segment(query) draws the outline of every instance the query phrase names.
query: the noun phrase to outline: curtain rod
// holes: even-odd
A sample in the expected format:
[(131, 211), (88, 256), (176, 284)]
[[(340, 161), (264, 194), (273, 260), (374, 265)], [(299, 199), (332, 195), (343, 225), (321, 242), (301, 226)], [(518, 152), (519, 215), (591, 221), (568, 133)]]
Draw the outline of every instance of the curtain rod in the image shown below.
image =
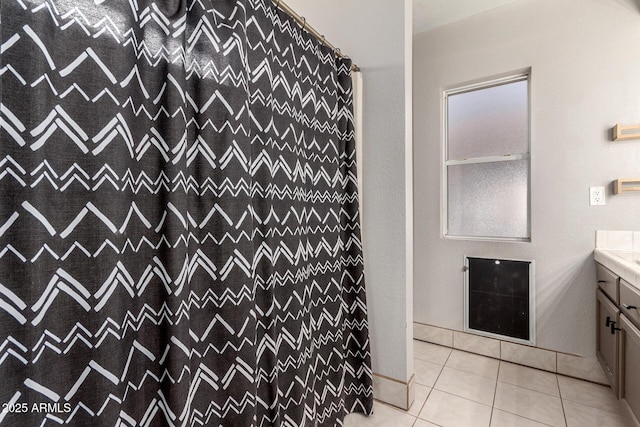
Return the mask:
[[(290, 16), (308, 32), (321, 42), (323, 44), (331, 49), (339, 56), (343, 58), (347, 57), (347, 55), (343, 54), (340, 49), (331, 44), (325, 37), (307, 23), (305, 18), (296, 13), (293, 9), (281, 0), (271, 0), (277, 7)], [(351, 70), (354, 72), (360, 72), (360, 68), (354, 63), (352, 63)]]

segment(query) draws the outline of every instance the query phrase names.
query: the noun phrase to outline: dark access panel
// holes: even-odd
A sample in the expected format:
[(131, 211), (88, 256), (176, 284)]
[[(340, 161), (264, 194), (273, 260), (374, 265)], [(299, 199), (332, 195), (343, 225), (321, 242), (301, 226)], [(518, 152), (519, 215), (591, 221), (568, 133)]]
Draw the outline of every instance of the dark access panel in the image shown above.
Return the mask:
[(524, 340), (530, 340), (530, 306), (529, 302), (530, 294), (530, 261), (501, 260), (469, 257), (468, 262), (469, 267), (468, 276), (468, 314), (469, 328), (471, 329)]

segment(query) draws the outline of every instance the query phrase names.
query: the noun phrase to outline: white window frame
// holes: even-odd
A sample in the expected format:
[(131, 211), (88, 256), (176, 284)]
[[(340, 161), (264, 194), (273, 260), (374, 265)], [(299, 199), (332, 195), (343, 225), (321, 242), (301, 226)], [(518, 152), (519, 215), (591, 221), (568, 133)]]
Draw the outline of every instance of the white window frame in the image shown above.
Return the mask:
[[(453, 87), (442, 91), (442, 132), (443, 136), (441, 170), (442, 193), (441, 206), (441, 229), (443, 238), (454, 240), (506, 241), (507, 242), (531, 242), (531, 118), (531, 69), (501, 77), (486, 79), (476, 83)], [(528, 160), (527, 189), (527, 236), (523, 237), (470, 236), (448, 234), (448, 167), (458, 165), (487, 163), (491, 162), (512, 161), (516, 160)], [(447, 159), (448, 147), (448, 100), (449, 96), (502, 85), (526, 80), (527, 84), (527, 152), (523, 153), (462, 159)]]

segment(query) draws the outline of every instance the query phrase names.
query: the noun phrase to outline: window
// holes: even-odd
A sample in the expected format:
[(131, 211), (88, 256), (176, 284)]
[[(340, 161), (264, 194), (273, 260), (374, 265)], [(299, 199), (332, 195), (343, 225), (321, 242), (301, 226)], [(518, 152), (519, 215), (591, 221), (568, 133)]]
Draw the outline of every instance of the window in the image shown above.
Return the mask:
[(454, 238), (530, 241), (529, 201), (530, 150), (529, 131), (529, 73), (444, 91), (445, 122), (444, 201), (444, 236)]

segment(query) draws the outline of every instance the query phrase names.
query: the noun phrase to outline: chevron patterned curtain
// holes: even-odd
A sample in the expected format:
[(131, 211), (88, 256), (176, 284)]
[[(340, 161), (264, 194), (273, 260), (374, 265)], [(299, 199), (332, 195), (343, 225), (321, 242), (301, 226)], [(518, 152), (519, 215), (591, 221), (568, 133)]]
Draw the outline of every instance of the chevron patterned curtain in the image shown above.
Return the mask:
[(339, 426), (348, 412), (372, 412), (372, 381), (359, 223), (349, 59), (339, 59), (268, 0), (1, 0), (0, 187), (0, 426)]

